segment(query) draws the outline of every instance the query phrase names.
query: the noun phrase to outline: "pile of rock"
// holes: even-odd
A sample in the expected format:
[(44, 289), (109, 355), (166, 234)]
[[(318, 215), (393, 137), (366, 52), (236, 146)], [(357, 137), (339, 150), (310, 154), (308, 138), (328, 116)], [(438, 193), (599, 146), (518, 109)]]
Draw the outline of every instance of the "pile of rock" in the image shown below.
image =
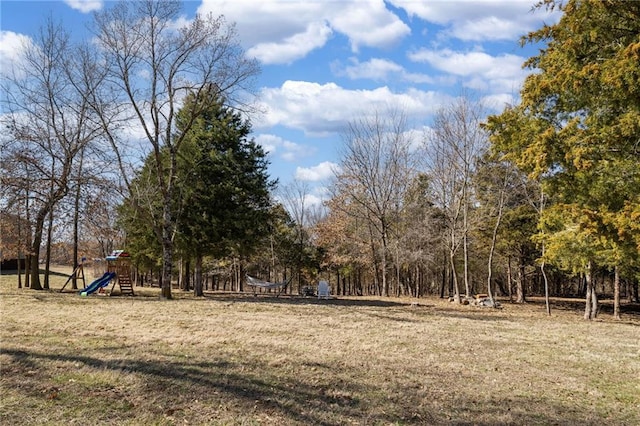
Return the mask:
[(486, 307), (500, 308), (501, 304), (497, 301), (488, 297), (483, 297), (485, 298), (476, 298), (476, 303), (475, 303), (477, 306)]
[[(460, 303), (463, 305), (470, 305), (483, 307), (487, 307), (500, 308), (501, 304), (494, 299), (489, 298), (488, 294), (478, 294), (473, 297), (471, 296), (465, 296), (460, 298)], [(449, 302), (457, 302), (456, 297), (453, 296), (448, 298)]]

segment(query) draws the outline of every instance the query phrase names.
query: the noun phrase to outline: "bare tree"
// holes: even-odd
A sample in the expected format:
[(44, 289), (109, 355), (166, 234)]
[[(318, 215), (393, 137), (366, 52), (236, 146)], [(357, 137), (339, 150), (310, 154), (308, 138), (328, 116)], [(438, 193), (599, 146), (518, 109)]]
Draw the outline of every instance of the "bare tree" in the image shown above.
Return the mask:
[[(14, 161), (10, 153), (14, 142), (0, 135), (0, 254), (3, 260), (15, 256), (18, 260), (18, 288), (23, 288), (22, 275), (22, 259), (27, 260), (27, 256), (30, 246), (30, 232), (28, 200), (29, 196), (29, 184), (30, 180), (28, 171), (23, 164)], [(28, 279), (24, 286), (29, 287)]]
[[(136, 126), (144, 135), (144, 139), (153, 155), (156, 181), (162, 197), (163, 214), (156, 231), (161, 239), (163, 251), (162, 296), (171, 299), (171, 284), (176, 211), (172, 203), (176, 182), (177, 154), (185, 136), (204, 105), (195, 102), (189, 111), (183, 111), (186, 118), (181, 132), (175, 133), (176, 116), (185, 95), (190, 92), (200, 99), (202, 91), (214, 90), (231, 104), (247, 106), (246, 97), (252, 90), (254, 78), (259, 71), (256, 61), (247, 58), (237, 42), (234, 27), (227, 24), (223, 17), (199, 16), (180, 28), (175, 28), (181, 13), (181, 2), (144, 0), (133, 2), (122, 2), (95, 15), (95, 33), (108, 68), (108, 77), (119, 104), (126, 106), (133, 116), (129, 126)], [(118, 130), (108, 126), (118, 120), (104, 116), (103, 122), (109, 131), (109, 137), (116, 152), (120, 150)], [(123, 155), (119, 154), (122, 170), (127, 171), (122, 163)]]
[(447, 107), (441, 109), (436, 113), (431, 131), (426, 135), (425, 143), (427, 166), (434, 189), (437, 204), (446, 215), (449, 244), (449, 257), (454, 286), (454, 296), (458, 301), (460, 297), (455, 262), (456, 252), (462, 245), (465, 289), (466, 296), (470, 296), (471, 288), (469, 269), (469, 243), (468, 239), (471, 223), (469, 209), (473, 201), (471, 182), (476, 161), (487, 148), (487, 135), (480, 125), (484, 116), (482, 103), (471, 101), (467, 96), (463, 96)]
[[(316, 238), (315, 243), (324, 248), (324, 266), (337, 274), (336, 281), (336, 292), (340, 295), (340, 269), (349, 270), (352, 275), (358, 275), (355, 271), (370, 261), (367, 251), (369, 236), (363, 236), (362, 225), (363, 220), (358, 220), (362, 215), (357, 212), (360, 208), (351, 203), (347, 204), (348, 194), (340, 193), (334, 193), (330, 199), (325, 202), (328, 213), (323, 219), (317, 222), (313, 231)], [(347, 294), (344, 285), (341, 294)]]
[(433, 203), (432, 186), (428, 176), (422, 172), (414, 178), (409, 187), (405, 198), (402, 219), (402, 227), (398, 233), (397, 241), (406, 263), (411, 265), (415, 270), (413, 281), (413, 295), (419, 298), (425, 289), (423, 283), (423, 275), (427, 272), (433, 275), (438, 264), (443, 244), (441, 226), (441, 216), (440, 212)]
[(514, 204), (513, 199), (519, 196), (517, 173), (513, 165), (509, 163), (497, 161), (489, 156), (479, 161), (479, 166), (474, 178), (474, 186), (479, 206), (478, 210), (486, 227), (485, 231), (489, 239), (489, 246), (487, 264), (487, 293), (493, 307), (497, 306), (495, 302), (493, 288), (494, 260), (504, 213), (509, 206)]
[[(89, 143), (100, 136), (101, 128), (96, 123), (88, 102), (91, 92), (97, 83), (92, 75), (84, 76), (85, 67), (78, 49), (71, 44), (68, 32), (60, 25), (48, 19), (32, 43), (24, 46), (22, 59), (14, 63), (14, 69), (3, 79), (4, 105), (8, 113), (3, 116), (4, 123), (10, 134), (11, 145), (1, 155), (21, 164), (31, 178), (28, 183), (29, 208), (33, 210), (33, 231), (30, 262), (31, 288), (42, 289), (39, 276), (40, 250), (45, 222), (57, 203), (65, 197), (69, 189), (69, 181), (77, 154)], [(22, 185), (28, 184), (23, 179), (14, 179), (11, 184)]]
[(301, 273), (304, 249), (309, 246), (309, 229), (311, 225), (309, 222), (310, 218), (310, 208), (307, 201), (310, 191), (310, 187), (307, 182), (296, 179), (290, 183), (279, 188), (278, 194), (281, 202), (285, 208), (289, 213), (295, 224), (295, 235), (294, 240), (297, 247), (295, 251), (295, 259), (298, 288), (300, 289), (302, 285), (302, 278)]
[(460, 192), (458, 177), (452, 159), (453, 153), (448, 149), (448, 145), (437, 140), (435, 135), (428, 135), (427, 140), (427, 154), (430, 182), (433, 187), (434, 201), (437, 207), (443, 212), (445, 238), (447, 242), (449, 265), (453, 286), (454, 297), (458, 302), (460, 298), (460, 293), (455, 261), (456, 254), (460, 246), (462, 228), (460, 219), (463, 201)]
[(357, 208), (347, 210), (349, 214), (360, 215), (360, 219), (365, 221), (370, 231), (374, 265), (379, 259), (380, 265), (379, 272), (382, 294), (389, 297), (388, 268), (390, 231), (397, 223), (406, 190), (415, 171), (415, 156), (410, 155), (412, 142), (407, 127), (406, 116), (396, 112), (390, 112), (386, 117), (376, 113), (372, 118), (366, 118), (350, 123), (344, 134), (344, 152), (342, 156), (340, 171), (337, 175), (334, 190), (338, 194), (344, 194), (348, 204), (354, 204)]

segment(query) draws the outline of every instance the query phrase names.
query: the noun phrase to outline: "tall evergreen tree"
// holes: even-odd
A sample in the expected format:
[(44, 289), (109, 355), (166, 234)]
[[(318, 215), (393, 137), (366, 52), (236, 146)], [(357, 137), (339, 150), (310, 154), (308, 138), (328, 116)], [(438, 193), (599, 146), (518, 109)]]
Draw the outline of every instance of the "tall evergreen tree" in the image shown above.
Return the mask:
[(226, 106), (216, 87), (212, 86), (198, 95), (192, 93), (187, 96), (183, 107), (177, 116), (177, 133), (185, 131), (184, 121), (192, 120), (190, 116), (182, 111), (192, 111), (194, 102), (202, 105), (198, 108), (201, 112), (187, 130), (179, 155), (178, 189), (179, 203), (177, 222), (178, 244), (186, 254), (194, 257), (196, 270), (195, 293), (202, 295), (201, 267), (203, 255), (213, 255), (219, 257), (234, 255), (241, 257), (248, 255), (259, 240), (268, 233), (271, 202), (270, 193), (276, 183), (270, 179), (267, 172), (268, 163), (265, 152), (253, 139), (249, 139), (251, 124), (237, 112)]

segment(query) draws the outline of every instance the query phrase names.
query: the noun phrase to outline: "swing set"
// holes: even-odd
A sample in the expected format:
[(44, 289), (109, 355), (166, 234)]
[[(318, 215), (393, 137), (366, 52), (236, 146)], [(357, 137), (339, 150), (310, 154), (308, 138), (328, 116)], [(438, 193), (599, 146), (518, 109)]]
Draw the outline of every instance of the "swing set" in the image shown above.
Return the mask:
[(86, 288), (86, 282), (84, 272), (84, 261), (87, 259), (83, 257), (81, 261), (76, 267), (68, 278), (63, 286), (60, 290), (60, 292), (64, 292), (63, 291), (68, 284), (72, 279), (82, 279), (83, 288)]

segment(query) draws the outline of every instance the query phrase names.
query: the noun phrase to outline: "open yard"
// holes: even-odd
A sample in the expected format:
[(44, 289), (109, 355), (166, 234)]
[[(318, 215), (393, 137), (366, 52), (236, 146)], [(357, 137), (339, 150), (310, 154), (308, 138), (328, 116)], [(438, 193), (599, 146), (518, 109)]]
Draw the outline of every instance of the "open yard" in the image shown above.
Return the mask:
[[(552, 317), (546, 317), (542, 304), (513, 305), (505, 303), (503, 309), (458, 306), (439, 299), (399, 299), (343, 298), (325, 301), (312, 298), (211, 294), (199, 299), (174, 289), (175, 301), (161, 300), (158, 289), (138, 289), (135, 297), (80, 296), (76, 294), (16, 289), (15, 275), (0, 276), (1, 339), (0, 424), (95, 424), (168, 425), (198, 424), (251, 425), (523, 424), (640, 425), (640, 319), (636, 313), (623, 311), (623, 320), (615, 323), (609, 313), (592, 322), (582, 321), (581, 304), (555, 304)], [(52, 287), (60, 289), (65, 278), (57, 277)]]

